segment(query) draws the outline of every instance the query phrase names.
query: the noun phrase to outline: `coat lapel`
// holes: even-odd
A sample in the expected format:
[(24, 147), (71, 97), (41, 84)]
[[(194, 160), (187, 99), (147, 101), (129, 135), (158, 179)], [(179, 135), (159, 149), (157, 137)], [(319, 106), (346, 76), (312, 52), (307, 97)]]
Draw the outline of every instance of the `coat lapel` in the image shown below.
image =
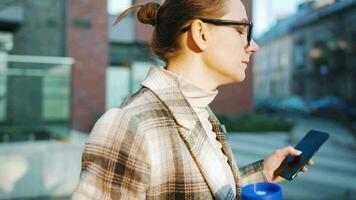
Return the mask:
[(236, 193), (239, 197), (240, 193), (240, 186), (241, 188), (240, 180), (240, 176), (238, 168), (232, 152), (230, 147), (226, 136), (227, 132), (225, 126), (221, 124), (220, 123), (215, 115), (209, 107), (208, 110), (210, 115), (209, 119), (212, 124), (213, 128), (213, 130), (216, 134), (217, 135), (217, 139), (222, 145), (223, 150), (225, 155), (227, 156), (229, 165), (230, 165), (232, 172), (233, 173), (236, 187)]
[[(204, 130), (197, 116), (179, 89), (178, 83), (164, 72), (156, 67), (152, 67), (147, 78), (142, 84), (144, 86), (151, 90), (165, 105), (169, 109), (178, 125), (180, 125), (179, 132), (180, 135), (183, 139), (201, 173), (208, 185), (212, 193), (216, 199), (235, 199), (235, 196), (230, 185), (227, 185), (228, 181), (222, 164), (219, 160), (217, 155)], [(229, 163), (231, 162), (229, 157)]]
[(198, 122), (196, 127), (192, 130), (187, 129), (183, 127), (179, 129), (179, 133), (184, 140), (190, 152), (196, 163), (215, 198), (216, 199), (235, 199), (235, 195), (227, 179), (224, 167), (217, 156), (216, 151), (213, 147), (206, 134), (202, 127), (200, 122)]

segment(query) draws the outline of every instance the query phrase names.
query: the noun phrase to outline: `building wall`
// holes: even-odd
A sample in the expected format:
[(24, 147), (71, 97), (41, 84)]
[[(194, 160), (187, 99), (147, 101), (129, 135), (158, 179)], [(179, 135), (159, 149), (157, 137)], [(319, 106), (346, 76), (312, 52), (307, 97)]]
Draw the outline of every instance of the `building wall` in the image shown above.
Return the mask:
[[(0, 23), (0, 29), (3, 28), (14, 19), (17, 25), (12, 31), (12, 35), (13, 45), (10, 49), (9, 54), (40, 56), (63, 56), (65, 53), (65, 43), (63, 42), (65, 37), (65, 0), (31, 1), (30, 0), (24, 1), (9, 0), (0, 2), (0, 7), (2, 14), (2, 20)], [(40, 76), (21, 74), (14, 74), (5, 75), (2, 83), (6, 88), (5, 98), (6, 100), (6, 116), (3, 124), (15, 126), (25, 126), (27, 130), (30, 127), (34, 127), (41, 126), (47, 119), (45, 112), (46, 103), (44, 91), (46, 89), (44, 82), (48, 82), (48, 78), (44, 78), (44, 73)], [(50, 66), (44, 64), (19, 62), (9, 62), (7, 68), (13, 70), (24, 69), (28, 70), (35, 69), (43, 69)], [(64, 120), (68, 120), (67, 116)]]
[(255, 57), (254, 70), (254, 95), (255, 99), (265, 99), (272, 98), (283, 99), (289, 97), (291, 94), (291, 83), (292, 69), (293, 67), (292, 62), (293, 50), (292, 46), (293, 44), (292, 37), (287, 35), (283, 37), (279, 38), (272, 42), (262, 45)]
[[(267, 33), (260, 40), (265, 42), (259, 46), (261, 47), (260, 51), (256, 56), (255, 78), (256, 76), (255, 94), (257, 98), (283, 98), (289, 95), (297, 95), (302, 97), (307, 100), (313, 100), (332, 95), (340, 97), (350, 103), (355, 104), (356, 100), (356, 56), (356, 23), (356, 3), (340, 1), (332, 5), (327, 5), (333, 1), (325, 1), (326, 4), (322, 6), (318, 5), (307, 12), (301, 12), (291, 17), (290, 24), (286, 33), (286, 26), (276, 26)], [(288, 56), (288, 64), (287, 68), (276, 68), (275, 59), (283, 50)], [(284, 82), (288, 84), (289, 91), (284, 94), (279, 93), (284, 86)], [(337, 10), (342, 4), (350, 3), (349, 5), (341, 10)], [(274, 87), (276, 86), (281, 88), (276, 93)], [(330, 11), (330, 14), (324, 16), (326, 11)], [(284, 79), (288, 81), (280, 81)]]
[[(355, 49), (356, 43), (354, 38), (356, 35), (356, 24), (352, 22), (356, 21), (356, 5), (342, 11), (318, 20), (311, 24), (301, 27), (296, 31), (292, 33), (294, 45), (296, 47), (301, 40), (304, 44), (303, 52), (304, 56), (304, 65), (299, 66), (294, 59), (293, 82), (293, 92), (304, 97), (309, 100), (316, 99), (325, 96), (333, 95), (338, 96), (350, 102), (356, 101), (356, 84), (354, 80), (356, 79), (355, 62)], [(322, 55), (313, 55), (317, 51)]]
[(84, 0), (79, 1), (75, 0), (67, 0), (67, 46), (68, 56), (73, 57), (76, 61), (73, 68), (72, 74), (73, 78), (72, 89), (72, 128), (80, 131), (89, 132), (95, 122), (105, 110), (106, 68), (108, 64), (108, 50), (109, 46), (108, 35), (108, 23), (107, 4), (105, 0), (96, 1)]
[(0, 8), (5, 9), (3, 8), (14, 6), (23, 6), (23, 20), (19, 28), (14, 34), (14, 45), (13, 50), (9, 52), (10, 54), (27, 55), (56, 56), (65, 56), (65, 43), (63, 42), (65, 39), (65, 0), (30, 1), (30, 0), (23, 1), (13, 0), (8, 0), (6, 1), (0, 1)]
[(136, 16), (134, 15), (130, 15), (121, 20), (119, 23), (115, 24), (115, 26), (113, 25), (117, 17), (117, 15), (109, 15), (109, 22), (108, 26), (109, 38), (111, 43), (131, 43), (135, 42), (135, 24)]

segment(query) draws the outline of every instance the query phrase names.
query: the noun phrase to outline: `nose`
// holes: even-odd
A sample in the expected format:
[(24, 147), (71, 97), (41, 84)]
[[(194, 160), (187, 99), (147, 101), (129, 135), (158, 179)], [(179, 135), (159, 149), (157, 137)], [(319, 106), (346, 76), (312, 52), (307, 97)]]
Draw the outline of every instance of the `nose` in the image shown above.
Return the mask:
[(250, 45), (245, 48), (246, 53), (250, 55), (254, 55), (259, 49), (259, 47), (257, 43), (252, 39), (251, 38)]

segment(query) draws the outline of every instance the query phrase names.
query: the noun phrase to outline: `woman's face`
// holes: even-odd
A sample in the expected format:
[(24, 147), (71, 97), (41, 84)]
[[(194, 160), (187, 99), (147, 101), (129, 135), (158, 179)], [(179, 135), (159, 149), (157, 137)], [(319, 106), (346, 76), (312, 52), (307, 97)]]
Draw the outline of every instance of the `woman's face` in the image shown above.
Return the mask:
[[(258, 50), (258, 46), (252, 39), (249, 46), (246, 45), (248, 44), (247, 37), (247, 26), (220, 26), (210, 25), (210, 39), (208, 43), (208, 47), (204, 53), (203, 58), (205, 63), (217, 80), (222, 84), (237, 82), (242, 82), (245, 78), (245, 72), (251, 56)], [(229, 0), (228, 3), (229, 9), (228, 13), (221, 18), (225, 20), (246, 21), (248, 20), (246, 13), (245, 8), (240, 0)]]

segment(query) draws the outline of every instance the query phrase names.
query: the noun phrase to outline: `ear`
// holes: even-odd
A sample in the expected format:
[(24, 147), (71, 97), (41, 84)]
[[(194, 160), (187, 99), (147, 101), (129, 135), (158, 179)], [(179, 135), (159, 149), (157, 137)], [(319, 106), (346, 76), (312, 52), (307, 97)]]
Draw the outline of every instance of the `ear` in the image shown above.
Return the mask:
[(197, 47), (202, 51), (206, 50), (207, 49), (208, 39), (209, 38), (208, 31), (208, 27), (205, 23), (200, 20), (196, 19), (198, 20), (195, 20), (191, 23), (190, 34), (192, 38), (192, 40), (196, 46)]

